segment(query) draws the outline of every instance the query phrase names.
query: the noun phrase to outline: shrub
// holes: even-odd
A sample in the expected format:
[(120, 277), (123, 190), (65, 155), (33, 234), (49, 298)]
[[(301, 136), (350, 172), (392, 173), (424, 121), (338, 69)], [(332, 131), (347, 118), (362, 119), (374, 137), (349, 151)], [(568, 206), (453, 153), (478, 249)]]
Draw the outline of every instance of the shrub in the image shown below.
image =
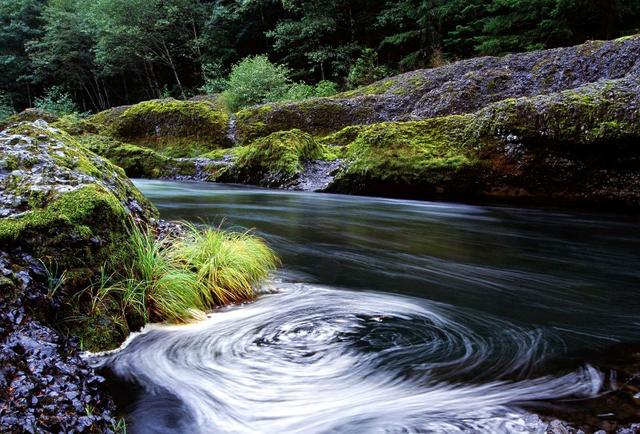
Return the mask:
[(303, 83), (295, 83), (290, 86), (285, 94), (282, 98), (282, 100), (302, 100), (316, 96), (314, 87), (310, 85)]
[(201, 67), (203, 71), (204, 85), (199, 89), (203, 92), (209, 95), (220, 93), (227, 89), (227, 82), (224, 77), (222, 63), (216, 62), (214, 63), (205, 64)]
[(260, 56), (247, 57), (233, 67), (227, 81), (227, 88), (223, 94), (223, 100), (228, 109), (234, 112), (248, 106), (283, 99), (290, 86), (289, 71), (286, 67), (271, 63), (265, 55)]
[(48, 89), (42, 97), (36, 98), (34, 104), (35, 108), (39, 109), (58, 116), (63, 116), (73, 114), (79, 111), (71, 97), (62, 87), (55, 86)]
[(0, 122), (5, 120), (9, 117), (15, 113), (15, 112), (8, 96), (4, 93), (0, 91)]
[(329, 97), (335, 95), (338, 91), (338, 87), (336, 83), (327, 80), (323, 80), (316, 84), (315, 89), (315, 96), (320, 97)]
[(292, 101), (302, 100), (315, 97), (326, 97), (331, 96), (337, 93), (337, 84), (330, 81), (322, 81), (314, 86), (308, 85), (304, 83), (293, 83), (289, 88), (281, 100), (294, 100)]
[(385, 66), (378, 66), (378, 54), (372, 49), (367, 48), (363, 50), (361, 56), (356, 61), (352, 67), (348, 75), (347, 80), (349, 87), (353, 88), (370, 84), (387, 76), (390, 72)]

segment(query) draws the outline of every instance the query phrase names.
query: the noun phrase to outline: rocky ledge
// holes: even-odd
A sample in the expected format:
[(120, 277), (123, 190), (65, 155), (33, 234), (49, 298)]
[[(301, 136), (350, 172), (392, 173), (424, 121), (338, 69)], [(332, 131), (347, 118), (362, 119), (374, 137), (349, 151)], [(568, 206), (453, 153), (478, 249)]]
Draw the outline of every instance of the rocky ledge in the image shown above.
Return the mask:
[(611, 41), (592, 41), (578, 46), (506, 56), (471, 59), (437, 68), (410, 72), (332, 97), (261, 105), (229, 115), (215, 99), (187, 101), (160, 100), (107, 110), (79, 123), (56, 119), (55, 125), (74, 134), (79, 142), (125, 169), (128, 176), (232, 182), (272, 187), (428, 199), (490, 200), (532, 203), (553, 203), (638, 209), (640, 205), (639, 153), (634, 145), (640, 132), (640, 35)]
[(117, 431), (122, 427), (114, 415), (114, 404), (99, 388), (102, 380), (79, 356), (83, 340), (106, 335), (94, 333), (110, 329), (110, 324), (89, 324), (69, 315), (74, 301), (74, 290), (83, 286), (105, 262), (118, 260), (121, 245), (130, 224), (151, 224), (155, 219), (156, 211), (125, 176), (122, 170), (78, 144), (72, 137), (42, 121), (17, 123), (0, 133), (0, 297), (0, 432), (46, 432), (82, 432), (105, 433)]

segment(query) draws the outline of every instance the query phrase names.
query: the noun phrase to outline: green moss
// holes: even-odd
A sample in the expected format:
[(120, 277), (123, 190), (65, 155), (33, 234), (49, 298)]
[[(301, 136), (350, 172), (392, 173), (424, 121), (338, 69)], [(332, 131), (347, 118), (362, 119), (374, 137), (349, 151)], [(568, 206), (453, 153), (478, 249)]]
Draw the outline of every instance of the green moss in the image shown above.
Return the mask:
[(631, 118), (626, 119), (624, 114), (637, 98), (634, 89), (624, 79), (605, 81), (553, 94), (504, 100), (490, 105), (474, 114), (468, 126), (468, 137), (504, 137), (511, 135), (525, 141), (554, 142), (568, 144), (587, 144), (600, 141), (615, 140), (640, 133), (640, 125)]
[(109, 159), (114, 164), (122, 168), (128, 177), (157, 178), (168, 177), (178, 175), (193, 175), (195, 170), (195, 166), (192, 162), (174, 159), (165, 156), (149, 148), (123, 143), (110, 137), (98, 135), (86, 135), (78, 139), (80, 143), (97, 154)]
[(63, 130), (69, 134), (75, 136), (79, 136), (85, 134), (93, 134), (98, 132), (98, 126), (91, 122), (75, 114), (73, 115), (67, 115), (63, 116), (51, 124), (52, 127)]
[(275, 132), (298, 129), (316, 136), (321, 136), (332, 133), (352, 124), (366, 123), (375, 116), (372, 108), (366, 105), (357, 105), (347, 104), (342, 100), (332, 97), (328, 98), (313, 98), (297, 102), (270, 104), (268, 110), (261, 106), (247, 109), (237, 113), (237, 130), (240, 143), (246, 144)]
[(464, 132), (468, 116), (449, 116), (422, 121), (394, 123), (382, 123), (361, 127), (355, 139), (349, 144), (346, 152), (347, 166), (344, 175), (355, 175), (382, 181), (387, 180), (401, 181), (406, 183), (415, 182), (426, 182), (431, 179), (440, 178), (443, 174), (454, 172), (478, 165), (478, 160), (465, 144)]
[(238, 170), (254, 170), (258, 172), (265, 172), (292, 175), (299, 173), (303, 169), (302, 164), (305, 160), (318, 160), (326, 156), (322, 146), (310, 134), (295, 130), (277, 132), (257, 140), (250, 145), (237, 150), (235, 163)]
[(631, 35), (625, 36), (615, 39), (615, 42), (619, 43), (623, 43), (637, 38), (640, 38), (640, 35), (634, 34), (636, 35)]
[(104, 125), (102, 132), (127, 142), (152, 148), (167, 156), (174, 157), (193, 157), (216, 148), (225, 147), (230, 145), (229, 141), (226, 136), (229, 118), (228, 114), (215, 105), (205, 101), (152, 100), (140, 103), (124, 109), (121, 113), (112, 111), (94, 116), (90, 121)]
[(0, 243), (9, 246), (19, 244), (23, 247), (29, 247), (37, 258), (57, 263), (61, 268), (72, 268), (76, 266), (87, 266), (113, 259), (113, 249), (122, 237), (129, 218), (122, 204), (110, 191), (103, 187), (91, 184), (63, 195), (43, 208), (31, 210), (18, 216), (0, 220)]
[(360, 96), (374, 95), (378, 95), (386, 93), (393, 87), (398, 83), (395, 80), (391, 78), (378, 81), (368, 85), (357, 88), (350, 91), (343, 92), (336, 95), (337, 98), (350, 98)]

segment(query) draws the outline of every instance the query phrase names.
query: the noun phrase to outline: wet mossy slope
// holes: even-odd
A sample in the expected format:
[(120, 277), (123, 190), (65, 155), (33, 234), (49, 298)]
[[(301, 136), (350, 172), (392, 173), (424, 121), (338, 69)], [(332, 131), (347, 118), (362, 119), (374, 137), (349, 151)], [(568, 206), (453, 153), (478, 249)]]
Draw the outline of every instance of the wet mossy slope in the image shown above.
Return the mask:
[[(470, 59), (437, 68), (410, 72), (332, 97), (269, 104), (248, 108), (228, 117), (215, 103), (201, 102), (154, 101), (100, 113), (91, 119), (103, 134), (115, 137), (119, 142), (92, 138), (90, 147), (136, 176), (182, 178), (192, 176), (203, 180), (235, 182), (285, 188), (312, 188), (336, 192), (424, 198), (449, 197), (552, 202), (640, 207), (638, 187), (638, 153), (633, 144), (639, 139), (640, 35), (612, 41), (594, 41), (572, 47), (505, 56)], [(203, 114), (218, 110), (216, 123), (191, 116), (180, 118), (182, 104), (193, 110), (207, 104)], [(194, 137), (211, 134), (207, 152)], [(156, 115), (156, 104), (167, 108), (173, 115)], [(185, 160), (172, 157), (197, 155), (199, 159)], [(324, 182), (312, 182), (315, 176)]]

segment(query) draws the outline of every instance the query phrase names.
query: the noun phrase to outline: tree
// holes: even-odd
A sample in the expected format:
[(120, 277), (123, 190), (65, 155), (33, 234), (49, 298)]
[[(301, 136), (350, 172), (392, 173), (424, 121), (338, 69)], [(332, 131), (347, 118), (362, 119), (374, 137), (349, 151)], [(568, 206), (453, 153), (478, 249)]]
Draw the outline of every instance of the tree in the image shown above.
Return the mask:
[(167, 67), (171, 71), (181, 97), (186, 97), (181, 75), (181, 62), (191, 64), (199, 62), (199, 52), (202, 44), (199, 31), (204, 22), (204, 10), (197, 0), (97, 0), (92, 10), (98, 37), (97, 44), (95, 48), (97, 61), (104, 73), (108, 74), (121, 71), (141, 63), (150, 87), (154, 89), (156, 96), (161, 92), (155, 70), (156, 65)]
[(0, 0), (0, 67), (2, 71), (0, 75), (0, 90), (7, 92), (7, 96), (14, 100), (18, 106), (30, 106), (33, 94), (31, 84), (33, 80), (31, 60), (26, 51), (26, 45), (41, 34), (42, 21), (41, 17), (46, 1), (42, 0)]
[(354, 60), (362, 50), (377, 38), (373, 27), (377, 12), (382, 6), (380, 1), (348, 0), (289, 0), (283, 2), (284, 8), (291, 16), (282, 20), (266, 35), (273, 40), (274, 49), (285, 56), (281, 59), (301, 73), (297, 76), (312, 76), (305, 69), (316, 74), (315, 79), (341, 78), (347, 75)]
[(95, 44), (95, 35), (92, 31), (84, 3), (80, 0), (50, 0), (43, 12), (44, 27), (42, 36), (38, 40), (27, 43), (27, 49), (31, 57), (35, 76), (41, 84), (54, 83), (74, 92), (78, 99), (83, 99), (79, 94), (88, 98), (92, 108), (98, 110), (107, 108), (109, 104), (108, 92), (103, 82), (99, 80), (93, 58), (92, 49)]

